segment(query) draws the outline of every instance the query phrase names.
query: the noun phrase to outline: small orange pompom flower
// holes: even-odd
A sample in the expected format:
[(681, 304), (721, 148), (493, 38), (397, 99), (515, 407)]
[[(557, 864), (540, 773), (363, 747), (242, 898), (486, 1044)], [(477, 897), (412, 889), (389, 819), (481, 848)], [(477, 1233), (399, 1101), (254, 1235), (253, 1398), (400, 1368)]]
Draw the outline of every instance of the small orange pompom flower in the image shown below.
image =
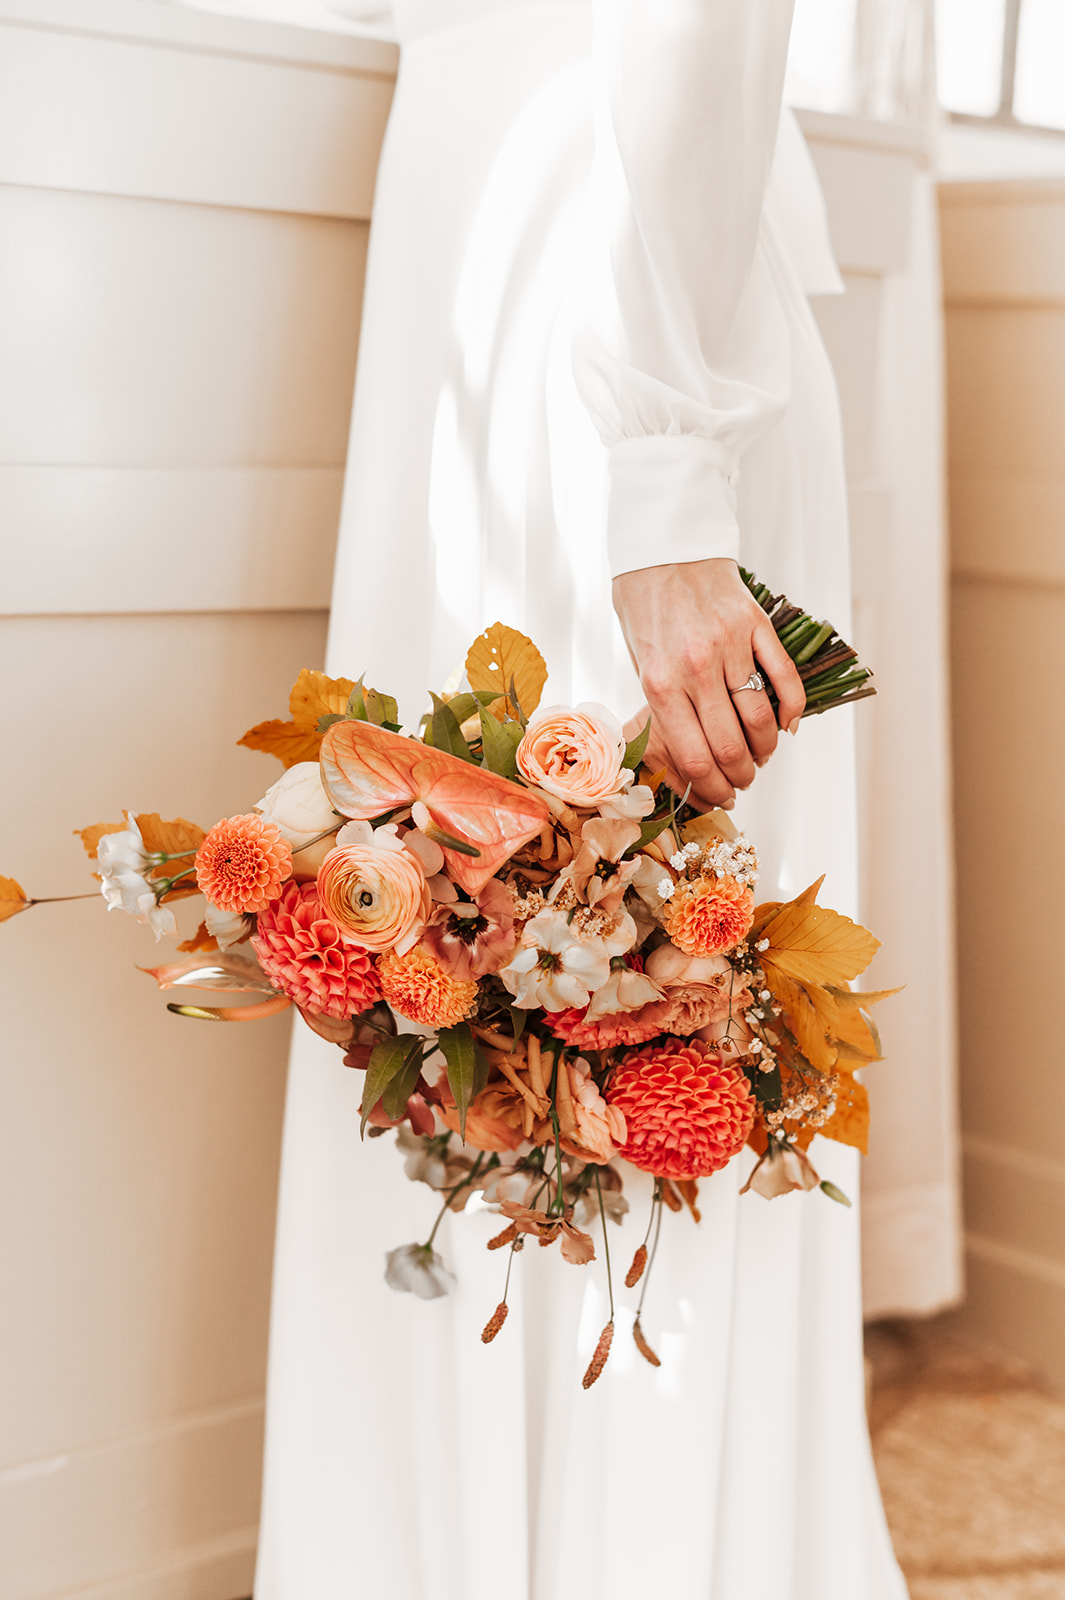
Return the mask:
[(657, 1176), (683, 1180), (707, 1176), (725, 1166), (744, 1145), (753, 1124), (755, 1103), (747, 1080), (738, 1068), (728, 1064), (701, 1039), (668, 1038), (624, 1055), (604, 1094), (609, 1105), (618, 1108), (625, 1117), (627, 1140), (618, 1153), (634, 1165)]
[(453, 978), (422, 946), (418, 945), (402, 956), (390, 951), (382, 955), (378, 963), (378, 977), (385, 1000), (409, 1020), (428, 1027), (442, 1028), (455, 1026), (467, 1016), (476, 1001), (478, 986), (476, 982)]
[(280, 894), (282, 885), (292, 874), (292, 849), (278, 828), (257, 813), (223, 819), (208, 832), (197, 850), (195, 866), (198, 887), (210, 902), (225, 912), (246, 914), (259, 912)]
[(729, 876), (680, 881), (664, 909), (664, 925), (671, 940), (686, 955), (704, 957), (730, 950), (745, 938), (752, 925), (754, 913), (754, 897), (752, 891)]

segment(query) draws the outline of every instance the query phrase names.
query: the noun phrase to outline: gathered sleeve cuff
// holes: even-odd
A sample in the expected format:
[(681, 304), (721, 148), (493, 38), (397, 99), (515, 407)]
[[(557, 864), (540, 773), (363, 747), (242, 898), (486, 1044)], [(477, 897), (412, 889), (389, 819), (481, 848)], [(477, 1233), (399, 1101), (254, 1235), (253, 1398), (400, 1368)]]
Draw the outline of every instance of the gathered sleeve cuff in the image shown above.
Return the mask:
[(611, 576), (655, 565), (690, 562), (713, 557), (739, 558), (739, 532), (736, 518), (735, 469), (728, 452), (709, 439), (693, 434), (642, 435), (615, 443), (609, 452), (608, 544)]

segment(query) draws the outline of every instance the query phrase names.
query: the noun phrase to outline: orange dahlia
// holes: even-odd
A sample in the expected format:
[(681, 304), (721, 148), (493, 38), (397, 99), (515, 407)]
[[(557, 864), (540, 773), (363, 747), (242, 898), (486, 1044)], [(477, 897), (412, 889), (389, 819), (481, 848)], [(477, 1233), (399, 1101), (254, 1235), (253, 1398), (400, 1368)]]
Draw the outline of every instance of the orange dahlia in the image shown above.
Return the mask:
[(325, 915), (313, 884), (289, 881), (275, 900), (259, 914), (256, 932), (251, 941), (262, 967), (272, 982), (301, 1008), (313, 1014), (345, 1019), (369, 1009), (382, 995), (374, 964), (368, 952), (344, 939), (336, 925)]
[(682, 952), (694, 956), (705, 957), (731, 949), (745, 938), (753, 923), (754, 899), (752, 891), (731, 876), (680, 881), (664, 908), (664, 925), (671, 940)]
[(423, 946), (418, 945), (402, 956), (391, 950), (379, 957), (378, 972), (385, 1000), (410, 1021), (433, 1028), (454, 1027), (467, 1016), (476, 1001), (478, 986), (476, 982), (458, 979), (450, 975)]
[(257, 813), (223, 819), (208, 832), (197, 850), (195, 866), (198, 887), (211, 902), (223, 911), (243, 914), (259, 912), (278, 896), (283, 882), (292, 875), (292, 849), (278, 828)]
[(727, 1064), (701, 1040), (670, 1037), (624, 1056), (605, 1090), (606, 1101), (624, 1114), (628, 1138), (618, 1153), (634, 1165), (657, 1176), (683, 1180), (707, 1176), (723, 1167), (743, 1147), (752, 1126), (756, 1106), (746, 1079), (738, 1068)]

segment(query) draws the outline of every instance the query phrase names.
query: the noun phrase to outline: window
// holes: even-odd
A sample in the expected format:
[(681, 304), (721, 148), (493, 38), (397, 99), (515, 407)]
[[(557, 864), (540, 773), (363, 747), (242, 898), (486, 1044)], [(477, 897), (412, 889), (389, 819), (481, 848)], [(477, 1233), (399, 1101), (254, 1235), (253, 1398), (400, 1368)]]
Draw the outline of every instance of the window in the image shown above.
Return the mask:
[(956, 120), (989, 122), (1006, 127), (1023, 126), (1065, 131), (1065, 3), (1061, 0), (936, 0), (937, 74), (939, 99)]

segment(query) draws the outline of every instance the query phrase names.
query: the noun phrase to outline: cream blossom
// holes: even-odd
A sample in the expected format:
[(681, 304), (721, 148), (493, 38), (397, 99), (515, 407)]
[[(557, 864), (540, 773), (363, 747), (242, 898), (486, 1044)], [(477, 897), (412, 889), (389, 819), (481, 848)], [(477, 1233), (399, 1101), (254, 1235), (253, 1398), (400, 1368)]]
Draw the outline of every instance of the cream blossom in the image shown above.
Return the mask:
[(136, 821), (126, 812), (126, 829), (102, 836), (97, 846), (96, 858), (101, 870), (101, 891), (108, 910), (121, 909), (152, 928), (156, 940), (178, 932), (173, 910), (159, 904), (159, 885), (150, 881), (146, 873), (153, 864), (153, 857), (146, 849)]
[(808, 1191), (819, 1186), (821, 1179), (806, 1154), (796, 1146), (782, 1144), (773, 1140), (740, 1191), (741, 1195), (751, 1190), (768, 1199), (793, 1191)]
[(583, 824), (581, 832), (582, 844), (573, 860), (560, 876), (551, 892), (550, 899), (554, 901), (568, 884), (580, 900), (592, 907), (606, 911), (614, 911), (620, 907), (628, 887), (638, 869), (638, 859), (623, 860), (624, 853), (640, 838), (639, 824), (635, 820), (592, 818)]
[(455, 1285), (455, 1278), (446, 1268), (442, 1258), (427, 1246), (412, 1243), (387, 1252), (385, 1280), (389, 1287), (400, 1292), (411, 1292), (421, 1299), (437, 1298), (448, 1294)]
[(598, 809), (602, 817), (609, 818), (642, 821), (655, 809), (655, 792), (647, 785), (635, 785), (626, 791), (608, 796), (599, 802)]
[(516, 751), (517, 766), (525, 779), (573, 806), (592, 808), (629, 787), (634, 775), (621, 766), (626, 746), (620, 723), (608, 709), (596, 703), (583, 703), (572, 710), (558, 705), (536, 711)]
[(624, 1012), (632, 1012), (663, 1000), (663, 990), (649, 976), (630, 967), (620, 958), (615, 958), (607, 981), (596, 990), (584, 1018), (585, 1022), (594, 1022), (606, 1016)]
[(296, 852), (318, 835), (335, 830), (341, 822), (322, 784), (319, 762), (299, 762), (286, 770), (258, 803), (255, 809), (276, 826)]
[(584, 1007), (592, 993), (608, 979), (610, 971), (610, 951), (601, 937), (582, 938), (576, 934), (565, 913), (547, 908), (525, 924), (520, 949), (499, 975), (521, 1009), (542, 1009), (553, 1012)]
[(205, 913), (205, 923), (208, 931), (218, 943), (220, 950), (224, 951), (248, 939), (255, 928), (255, 918), (244, 914), (224, 911), (207, 901)]

